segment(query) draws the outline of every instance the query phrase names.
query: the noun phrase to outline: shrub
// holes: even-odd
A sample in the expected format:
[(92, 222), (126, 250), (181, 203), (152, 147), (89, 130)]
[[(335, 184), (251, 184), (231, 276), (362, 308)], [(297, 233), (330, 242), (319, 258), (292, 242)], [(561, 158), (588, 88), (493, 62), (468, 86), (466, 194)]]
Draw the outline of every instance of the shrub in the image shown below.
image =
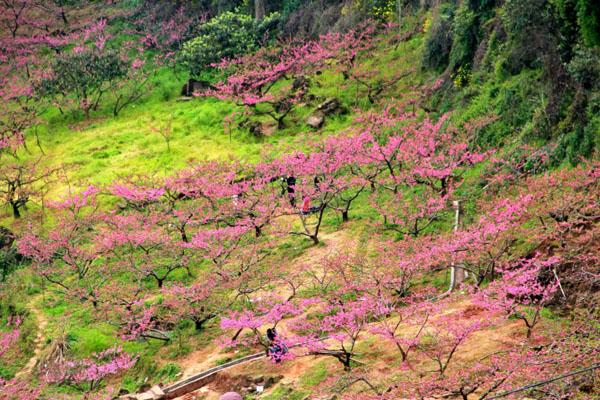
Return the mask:
[(57, 58), (53, 64), (51, 76), (41, 81), (41, 91), (45, 95), (56, 99), (60, 98), (67, 101), (72, 100), (67, 94), (72, 93), (77, 101), (76, 107), (80, 108), (88, 118), (91, 110), (96, 110), (103, 95), (116, 85), (117, 81), (127, 75), (128, 65), (117, 53), (108, 51), (100, 52), (90, 50), (78, 52), (69, 53)]
[(600, 79), (600, 51), (597, 49), (588, 48), (581, 46), (577, 46), (575, 49), (574, 56), (570, 63), (567, 66), (567, 70), (574, 80), (585, 89), (591, 89), (599, 83)]
[(541, 66), (540, 62), (542, 57), (547, 56), (550, 49), (554, 49), (554, 45), (556, 40), (551, 31), (551, 23), (546, 0), (508, 0), (504, 8), (503, 21), (511, 43), (509, 56), (506, 65), (507, 69), (513, 74), (517, 73), (524, 68), (536, 68)]
[(22, 266), (23, 262), (22, 258), (19, 255), (14, 247), (12, 247), (4, 250), (0, 250), (0, 282), (4, 282), (8, 276), (17, 269)]
[(457, 11), (452, 24), (452, 43), (449, 58), (450, 65), (453, 70), (471, 64), (477, 45), (477, 34), (478, 28), (477, 19), (475, 13), (466, 6), (461, 6)]
[(560, 137), (556, 151), (554, 154), (555, 163), (565, 159), (572, 165), (576, 165), (581, 161), (581, 157), (589, 157), (592, 153), (597, 145), (597, 134), (600, 124), (598, 121), (593, 121), (585, 127), (584, 127), (579, 124), (576, 125), (572, 131), (567, 133)]
[(452, 37), (451, 26), (454, 15), (454, 8), (449, 5), (442, 5), (435, 17), (428, 31), (424, 47), (422, 65), (428, 69), (438, 70), (444, 68), (448, 63), (452, 45)]
[(577, 7), (576, 5), (578, 22), (584, 42), (588, 46), (600, 46), (600, 5), (597, 0), (577, 0)]
[(255, 20), (252, 16), (244, 14), (231, 12), (225, 12), (199, 27), (199, 36), (184, 43), (179, 59), (182, 64), (190, 71), (191, 75), (196, 77), (209, 66), (225, 58), (231, 58), (257, 50), (269, 32), (277, 26), (280, 17), (278, 13), (274, 13), (259, 21)]

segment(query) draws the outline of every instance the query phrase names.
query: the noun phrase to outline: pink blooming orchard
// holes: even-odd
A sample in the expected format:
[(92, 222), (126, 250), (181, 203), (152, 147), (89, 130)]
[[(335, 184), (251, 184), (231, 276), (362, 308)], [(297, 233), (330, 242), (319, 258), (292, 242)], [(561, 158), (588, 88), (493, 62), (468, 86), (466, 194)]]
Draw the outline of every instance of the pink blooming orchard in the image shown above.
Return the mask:
[[(599, 354), (594, 347), (594, 298), (576, 295), (581, 284), (593, 293), (598, 280), (598, 219), (600, 164), (593, 162), (541, 174), (530, 174), (523, 159), (506, 159), (471, 146), (470, 129), (488, 121), (476, 121), (459, 131), (446, 115), (436, 119), (409, 112), (405, 99), (359, 115), (347, 130), (297, 146), (294, 150), (256, 164), (202, 162), (164, 178), (138, 176), (86, 188), (46, 205), (52, 217), (43, 224), (33, 218), (17, 243), (18, 252), (30, 262), (32, 271), (70, 304), (87, 310), (92, 319), (111, 324), (119, 342), (159, 340), (169, 342), (182, 320), (191, 321), (197, 333), (219, 326), (219, 343), (228, 348), (270, 350), (275, 343), (290, 350), (272, 359), (279, 362), (305, 356), (322, 356), (337, 360), (340, 373), (331, 379), (335, 385), (355, 372), (375, 395), (358, 395), (349, 390), (346, 397), (379, 399), (447, 397), (484, 399), (503, 390), (566, 371)], [(232, 101), (245, 110), (242, 117), (269, 115), (280, 128), (298, 103), (309, 101), (309, 91), (303, 83), (328, 65), (363, 91), (369, 103), (377, 103), (385, 88), (397, 82), (398, 77), (380, 77), (362, 69), (359, 59), (378, 45), (377, 26), (370, 24), (342, 34), (329, 34), (315, 41), (286, 43), (281, 49), (267, 49), (214, 65), (226, 78), (198, 95)], [(114, 43), (109, 18), (76, 21), (58, 3), (17, 0), (0, 4), (2, 79), (1, 97), (7, 108), (0, 121), (0, 150), (8, 154), (23, 144), (23, 134), (41, 112), (32, 105), (36, 84), (53, 73), (39, 49), (46, 48), (78, 54), (106, 54)], [(121, 50), (128, 69), (126, 83), (118, 83), (114, 114), (141, 96), (155, 67), (170, 59), (172, 52), (203, 17), (190, 15), (182, 8), (174, 8), (159, 29), (151, 30), (161, 11), (152, 7), (138, 20), (133, 42), (126, 42)], [(75, 386), (94, 393), (107, 377), (119, 375), (134, 367), (138, 358), (117, 346), (85, 358), (70, 354), (64, 362), (42, 372), (46, 384)], [(508, 338), (500, 351), (470, 361), (465, 352), (514, 317), (526, 330), (521, 336)], [(561, 333), (544, 330), (544, 311), (569, 296), (583, 315)], [(13, 315), (0, 336), (0, 358), (12, 356), (17, 350), (24, 315)], [(43, 389), (17, 379), (0, 381), (0, 399), (35, 399)], [(378, 382), (366, 363), (383, 353), (398, 362), (399, 382)], [(337, 220), (362, 242), (355, 246), (350, 238), (323, 239), (322, 226)], [(458, 287), (464, 294), (445, 292), (443, 278), (451, 267), (467, 272)], [(290, 260), (287, 251), (308, 244), (324, 256)], [(466, 203), (467, 217), (452, 231), (452, 201)], [(72, 105), (72, 99), (56, 99), (57, 105), (80, 107), (87, 113), (95, 109), (87, 97)], [(483, 171), (474, 190), (463, 183), (474, 166)], [(138, 49), (162, 50), (160, 59), (148, 58)], [(569, 393), (564, 386), (548, 389), (556, 399)], [(278, 337), (272, 341), (265, 337), (267, 328), (277, 329)], [(365, 232), (354, 231), (358, 217), (366, 224)], [(541, 170), (548, 158), (541, 154), (534, 165)]]
[(50, 383), (54, 382), (67, 383), (75, 385), (85, 384), (89, 386), (89, 391), (95, 389), (101, 380), (107, 376), (117, 374), (122, 371), (130, 369), (137, 362), (137, 357), (132, 357), (118, 348), (111, 348), (107, 350), (93, 355), (92, 358), (74, 361), (67, 361), (44, 373), (45, 380)]
[[(413, 121), (411, 116), (388, 109), (378, 116), (372, 115), (359, 119), (351, 131), (259, 165), (206, 163), (164, 179), (141, 177), (101, 187), (91, 187), (51, 205), (56, 219), (46, 231), (33, 229), (18, 241), (19, 252), (31, 258), (35, 272), (78, 303), (91, 306), (95, 315), (117, 326), (120, 340), (169, 340), (168, 333), (183, 319), (192, 321), (197, 331), (218, 320), (223, 333), (219, 341), (226, 347), (272, 347), (265, 334), (267, 328), (277, 327), (279, 341), (289, 349), (278, 361), (313, 355), (335, 358), (344, 370), (361, 370), (364, 340), (374, 335), (396, 350), (404, 372), (422, 377), (410, 397), (449, 392), (462, 396), (484, 387), (494, 393), (517, 376), (535, 376), (507, 360), (522, 357), (537, 361), (536, 354), (529, 354), (527, 342), (505, 357), (500, 355), (472, 365), (463, 365), (462, 351), (487, 332), (490, 323), (516, 317), (526, 326), (523, 340), (547, 340), (531, 334), (543, 319), (543, 310), (560, 296), (559, 280), (566, 264), (590, 267), (597, 259), (591, 246), (594, 229), (589, 220), (597, 203), (598, 168), (595, 164), (583, 165), (571, 173), (559, 172), (527, 179), (522, 191), (479, 200), (481, 214), (455, 232), (435, 232), (426, 225), (442, 218), (461, 183), (463, 169), (484, 160), (485, 154), (469, 150), (454, 131), (443, 126), (447, 122)], [(364, 196), (383, 220), (372, 254), (358, 254), (342, 245), (336, 253), (290, 271), (284, 262), (278, 270), (271, 269), (271, 249), (284, 238), (307, 237), (317, 244), (321, 220), (328, 214), (351, 220), (352, 197)], [(64, 374), (53, 382), (87, 383), (94, 388), (102, 377), (131, 367), (136, 359), (115, 351), (65, 365)], [(477, 316), (445, 311), (453, 306), (454, 296), (441, 296), (438, 290), (415, 287), (416, 282), (453, 266), (469, 272), (461, 287), (469, 292)], [(516, 236), (530, 248), (553, 242), (558, 254), (520, 252)], [(424, 195), (425, 210), (413, 208), (403, 198), (412, 190)], [(104, 196), (114, 200), (115, 208), (102, 211), (97, 204)], [(291, 194), (280, 178), (291, 176), (297, 181)], [(302, 198), (309, 198), (316, 211), (301, 212)], [(404, 235), (400, 241), (385, 236), (389, 227)], [(117, 281), (105, 279), (116, 273), (128, 278)], [(482, 377), (477, 371), (489, 371), (489, 378)], [(276, 297), (269, 291), (280, 288)], [(570, 250), (575, 243), (580, 251)]]

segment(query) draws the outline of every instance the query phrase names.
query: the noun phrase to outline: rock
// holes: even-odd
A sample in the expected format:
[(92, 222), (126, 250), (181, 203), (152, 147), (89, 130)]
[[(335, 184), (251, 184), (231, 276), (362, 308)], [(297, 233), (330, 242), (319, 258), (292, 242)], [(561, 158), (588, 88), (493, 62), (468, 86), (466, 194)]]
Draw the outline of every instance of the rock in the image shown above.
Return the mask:
[(274, 385), (283, 379), (283, 376), (281, 375), (277, 375), (279, 376), (270, 376), (266, 378), (263, 385), (265, 389), (272, 387)]
[(153, 393), (148, 392), (144, 392), (146, 393), (139, 394), (136, 396), (137, 400), (156, 400), (156, 398)]
[(260, 375), (253, 378), (253, 383), (258, 384), (260, 384), (264, 382), (265, 381), (265, 377), (261, 375)]
[(309, 116), (306, 121), (306, 124), (311, 127), (315, 129), (319, 129), (323, 126), (325, 119), (325, 115), (321, 112), (317, 111)]
[(227, 392), (219, 397), (219, 400), (243, 400), (242, 396), (239, 394), (235, 392)]
[(318, 129), (324, 125), (325, 117), (334, 114), (340, 114), (345, 112), (345, 110), (342, 106), (340, 102), (337, 98), (328, 98), (317, 106), (316, 110), (307, 118), (306, 122), (309, 126), (313, 128)]
[(181, 92), (181, 96), (189, 97), (193, 96), (195, 92), (201, 92), (212, 87), (209, 82), (195, 79), (191, 78), (182, 88)]
[(150, 389), (150, 393), (151, 393), (158, 399), (165, 395), (160, 386), (156, 385)]
[(317, 106), (317, 111), (321, 112), (326, 116), (328, 115), (342, 113), (344, 110), (340, 102), (337, 98), (327, 98), (324, 102)]

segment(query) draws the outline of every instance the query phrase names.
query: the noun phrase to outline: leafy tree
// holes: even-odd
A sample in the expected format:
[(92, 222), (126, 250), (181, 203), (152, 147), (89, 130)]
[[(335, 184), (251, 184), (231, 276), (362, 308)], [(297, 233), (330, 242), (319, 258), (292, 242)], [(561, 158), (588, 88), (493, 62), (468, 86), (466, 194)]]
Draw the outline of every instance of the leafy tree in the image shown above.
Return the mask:
[(457, 10), (452, 26), (452, 47), (450, 53), (450, 65), (452, 69), (457, 69), (458, 67), (470, 64), (477, 46), (477, 30), (478, 32), (477, 16), (475, 12), (464, 5)]
[(455, 10), (453, 6), (443, 4), (437, 12), (428, 30), (423, 53), (422, 63), (425, 68), (436, 70), (443, 68), (448, 64), (452, 43), (451, 25)]
[(99, 52), (92, 50), (87, 50), (63, 55), (57, 58), (52, 67), (52, 75), (41, 83), (43, 93), (48, 96), (68, 102), (72, 100), (70, 94), (74, 95), (76, 106), (82, 110), (88, 119), (91, 111), (97, 109), (103, 96), (116, 85), (117, 81), (125, 76), (127, 72), (127, 65), (115, 51)]
[(197, 76), (209, 66), (222, 60), (231, 58), (257, 50), (267, 34), (274, 28), (279, 19), (279, 14), (275, 13), (270, 15), (259, 21), (246, 14), (230, 12), (226, 12), (199, 26), (199, 35), (184, 44), (180, 56), (180, 60), (189, 70), (192, 76)]

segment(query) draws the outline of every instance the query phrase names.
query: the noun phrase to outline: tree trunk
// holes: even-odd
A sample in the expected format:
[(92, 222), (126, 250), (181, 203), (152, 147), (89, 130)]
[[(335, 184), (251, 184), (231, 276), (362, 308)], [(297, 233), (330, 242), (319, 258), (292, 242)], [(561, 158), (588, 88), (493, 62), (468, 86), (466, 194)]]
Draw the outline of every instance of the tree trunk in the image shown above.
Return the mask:
[(255, 18), (255, 19), (259, 21), (263, 19), (265, 15), (265, 7), (264, 0), (254, 0)]
[(19, 219), (21, 216), (19, 208), (19, 205), (15, 203), (12, 203), (11, 206), (12, 206), (13, 216), (15, 219)]
[(342, 210), (342, 221), (344, 222), (348, 222), (349, 220), (349, 214), (348, 210), (344, 210), (343, 212)]
[(344, 355), (343, 366), (344, 364), (344, 370), (346, 371), (350, 371), (351, 369), (351, 354), (348, 353)]

